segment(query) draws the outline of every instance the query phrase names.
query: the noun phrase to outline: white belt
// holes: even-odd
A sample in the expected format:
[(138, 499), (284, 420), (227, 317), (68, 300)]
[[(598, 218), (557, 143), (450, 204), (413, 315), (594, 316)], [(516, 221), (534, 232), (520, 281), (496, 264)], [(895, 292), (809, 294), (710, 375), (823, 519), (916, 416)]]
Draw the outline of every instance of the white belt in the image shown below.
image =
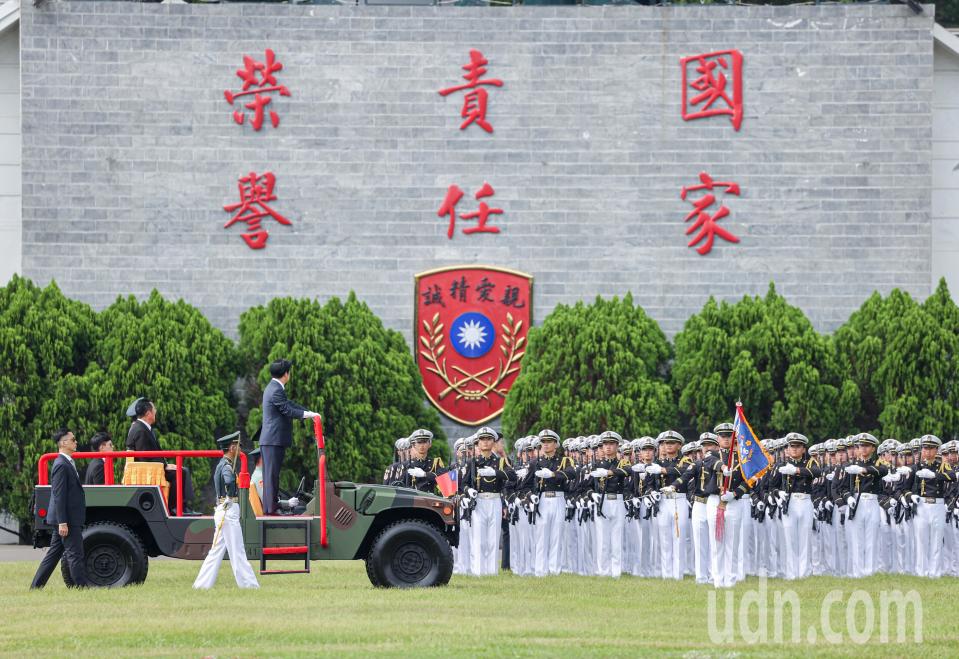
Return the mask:
[(615, 500), (619, 499), (621, 495), (619, 494), (615, 494), (609, 493), (611, 494), (606, 494), (605, 497), (608, 500)]
[(478, 492), (478, 498), (489, 499), (500, 498), (500, 493), (494, 492)]
[(945, 499), (942, 498), (921, 497), (920, 502), (928, 505), (943, 504)]
[(797, 499), (809, 499), (811, 495), (807, 493), (791, 493), (791, 496)]
[(861, 500), (876, 500), (878, 499), (878, 495), (871, 493), (861, 493), (860, 496)]
[(670, 493), (662, 493), (662, 497), (666, 499), (672, 499), (685, 498), (685, 494), (680, 493), (678, 492)]

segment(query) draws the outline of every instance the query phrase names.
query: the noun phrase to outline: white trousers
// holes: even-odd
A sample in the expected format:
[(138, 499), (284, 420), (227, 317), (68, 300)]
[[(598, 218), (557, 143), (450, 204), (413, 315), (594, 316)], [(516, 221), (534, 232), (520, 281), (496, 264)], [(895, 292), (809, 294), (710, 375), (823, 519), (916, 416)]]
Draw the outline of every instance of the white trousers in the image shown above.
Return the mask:
[(470, 574), (474, 576), (481, 576), (494, 575), (498, 573), (497, 565), (502, 515), (502, 502), (499, 496), (495, 498), (478, 498), (472, 514), (471, 525), (472, 534), (471, 541), (471, 567)]
[(728, 502), (725, 508), (722, 541), (716, 539), (717, 520), (720, 500), (719, 495), (711, 495), (706, 502), (710, 549), (710, 570), (714, 587), (719, 588), (725, 588), (732, 587), (739, 579), (738, 563), (740, 559), (742, 501), (735, 500)]
[(620, 577), (622, 570), (623, 541), (625, 522), (625, 509), (621, 495), (614, 499), (606, 498), (603, 502), (602, 510), (604, 517), (599, 515), (598, 508), (595, 523), (596, 529), (596, 552), (597, 574), (603, 576)]
[(552, 498), (541, 496), (539, 506), (541, 516), (537, 518), (534, 527), (535, 540), (534, 544), (535, 552), (534, 576), (559, 575), (562, 569), (564, 548), (563, 537), (565, 509), (565, 497), (561, 495)]
[(472, 567), (472, 555), (471, 551), (472, 529), (471, 523), (460, 518), (459, 541), (457, 549), (454, 556), (454, 574), (470, 574)]
[(682, 580), (685, 572), (685, 564), (689, 530), (688, 506), (684, 494), (673, 498), (662, 497), (659, 503), (659, 514), (656, 518), (659, 539), (661, 574), (662, 578), (669, 578)]
[(694, 554), (694, 570), (697, 583), (705, 584), (711, 582), (710, 569), (710, 550), (709, 523), (707, 517), (707, 503), (698, 501), (693, 503), (691, 523), (691, 535)]
[(224, 554), (228, 552), (231, 565), (237, 585), (241, 588), (259, 588), (257, 580), (246, 556), (241, 527), (239, 521), (239, 506), (235, 503), (230, 502), (216, 506), (214, 514), (214, 528), (220, 528), (213, 545), (206, 556), (193, 585), (194, 589), (210, 589), (215, 584)]
[(942, 575), (943, 542), (945, 527), (945, 506), (941, 499), (934, 503), (919, 502), (914, 522), (916, 566), (917, 575), (923, 577), (938, 577)]
[(870, 576), (875, 573), (879, 539), (880, 507), (876, 498), (861, 496), (854, 519), (846, 521), (850, 568), (847, 575), (855, 578)]
[(814, 514), (812, 502), (809, 497), (800, 498), (793, 494), (790, 498), (788, 513), (783, 516), (783, 546), (785, 578), (792, 580), (809, 576), (811, 569), (810, 559), (812, 535), (812, 522)]

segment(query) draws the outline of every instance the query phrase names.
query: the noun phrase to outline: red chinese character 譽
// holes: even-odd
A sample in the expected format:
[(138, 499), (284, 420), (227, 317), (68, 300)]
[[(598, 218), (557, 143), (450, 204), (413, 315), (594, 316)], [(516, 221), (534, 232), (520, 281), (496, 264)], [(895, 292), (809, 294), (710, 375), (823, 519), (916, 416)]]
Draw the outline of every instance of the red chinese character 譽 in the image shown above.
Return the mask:
[[(501, 208), (490, 208), (486, 202), (481, 201), (478, 210), (470, 213), (462, 214), (460, 219), (477, 219), (477, 226), (463, 229), (463, 233), (468, 235), (476, 233), (500, 233), (500, 228), (486, 225), (491, 215), (504, 213)], [(449, 239), (453, 238), (456, 219), (456, 205), (465, 194), (456, 184), (449, 186), (443, 202), (436, 214), (440, 217), (449, 214), (449, 222), (447, 234)], [(483, 186), (474, 194), (477, 200), (494, 195), (495, 191), (489, 183), (484, 182)]]
[[(742, 54), (739, 50), (727, 50), (681, 58), (682, 78), (682, 118), (687, 121), (718, 115), (729, 115), (734, 129), (739, 132), (743, 117)], [(690, 98), (690, 88), (696, 93)], [(693, 76), (689, 72), (689, 68), (693, 68)]]
[(273, 193), (275, 182), (275, 176), (270, 171), (258, 176), (255, 172), (251, 172), (246, 176), (240, 178), (238, 185), (240, 197), (240, 202), (223, 206), (224, 210), (231, 213), (236, 211), (235, 215), (225, 224), (223, 228), (228, 228), (237, 222), (245, 222), (251, 232), (242, 234), (243, 239), (251, 249), (261, 249), (265, 247), (269, 232), (261, 228), (260, 219), (269, 216), (284, 225), (292, 225), (289, 220), (272, 209), (267, 203), (278, 199)]
[[(277, 92), (282, 96), (291, 96), (288, 88), (283, 85), (278, 84), (274, 74), (283, 68), (283, 64), (275, 60), (275, 53), (268, 48), (265, 52), (265, 62), (259, 62), (248, 56), (243, 56), (244, 68), (236, 70), (236, 75), (243, 81), (242, 90), (238, 92), (224, 91), (224, 95), (228, 103), (232, 106), (235, 99), (242, 96), (253, 95), (253, 100), (243, 106), (254, 112), (251, 124), (255, 131), (259, 131), (262, 125), (264, 117), (264, 108), (271, 103), (272, 99), (267, 93)], [(241, 111), (237, 110), (232, 113), (236, 124), (243, 124), (246, 115)], [(269, 113), (271, 123), (275, 129), (279, 124), (279, 115), (271, 109)]]
[(444, 97), (452, 93), (466, 89), (471, 90), (465, 94), (461, 115), (465, 120), (460, 127), (461, 131), (474, 122), (488, 133), (493, 133), (493, 128), (486, 118), (488, 99), (488, 92), (480, 85), (489, 85), (501, 87), (503, 83), (498, 79), (480, 79), (488, 71), (483, 67), (489, 63), (479, 50), (470, 50), (470, 63), (460, 67), (467, 72), (463, 77), (469, 83), (440, 90), (439, 95)]
[(718, 220), (731, 214), (729, 210), (723, 203), (714, 215), (710, 215), (706, 210), (716, 202), (716, 197), (713, 193), (714, 188), (725, 187), (725, 194), (740, 196), (740, 188), (738, 184), (733, 182), (715, 182), (706, 172), (702, 172), (699, 177), (702, 184), (693, 186), (683, 186), (681, 193), (681, 199), (686, 200), (688, 193), (700, 190), (707, 190), (707, 194), (696, 200), (690, 200), (695, 208), (683, 219), (687, 222), (695, 216), (697, 220), (684, 231), (687, 236), (698, 229), (700, 230), (686, 246), (691, 247), (706, 239), (696, 250), (701, 256), (711, 251), (716, 235), (729, 242), (738, 243), (740, 239), (717, 224)]

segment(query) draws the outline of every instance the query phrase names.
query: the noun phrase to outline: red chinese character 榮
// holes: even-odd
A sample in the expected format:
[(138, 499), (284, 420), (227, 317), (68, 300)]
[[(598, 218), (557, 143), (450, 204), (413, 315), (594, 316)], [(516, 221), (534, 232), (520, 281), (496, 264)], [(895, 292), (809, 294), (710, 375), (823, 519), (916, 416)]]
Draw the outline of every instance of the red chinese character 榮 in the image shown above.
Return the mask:
[[(476, 233), (500, 233), (500, 228), (486, 225), (491, 215), (504, 213), (501, 208), (490, 208), (486, 202), (481, 201), (478, 210), (460, 215), (461, 219), (476, 219), (478, 225), (463, 229), (463, 233), (468, 235)], [(456, 184), (449, 186), (443, 202), (436, 214), (440, 217), (449, 214), (449, 224), (447, 234), (449, 239), (453, 238), (456, 220), (456, 205), (465, 194)], [(494, 195), (495, 191), (489, 183), (484, 182), (483, 186), (474, 194), (477, 200)]]
[(241, 235), (251, 249), (261, 249), (265, 247), (268, 236), (268, 232), (261, 227), (260, 220), (264, 217), (271, 217), (282, 225), (292, 225), (289, 220), (275, 211), (267, 204), (277, 199), (273, 192), (276, 177), (270, 171), (258, 176), (255, 172), (251, 172), (246, 176), (240, 178), (238, 183), (240, 202), (223, 206), (224, 210), (235, 214), (223, 227), (228, 228), (237, 222), (246, 222), (249, 232)]
[(740, 196), (740, 188), (738, 184), (733, 182), (716, 182), (706, 172), (702, 172), (699, 177), (702, 184), (693, 186), (683, 186), (681, 193), (681, 199), (686, 200), (688, 193), (703, 190), (708, 192), (697, 200), (689, 199), (695, 208), (685, 217), (684, 222), (696, 218), (695, 222), (686, 229), (685, 234), (689, 236), (693, 231), (700, 230), (686, 246), (691, 247), (705, 240), (696, 250), (701, 256), (707, 254), (712, 248), (716, 235), (729, 242), (738, 243), (740, 239), (717, 224), (718, 220), (729, 215), (731, 211), (721, 202), (719, 209), (712, 215), (706, 210), (718, 201), (713, 191), (717, 188), (725, 188), (725, 194)]
[(461, 112), (461, 117), (465, 119), (460, 127), (461, 131), (474, 122), (488, 133), (493, 133), (493, 128), (486, 118), (488, 99), (488, 93), (481, 85), (488, 85), (500, 87), (504, 84), (498, 79), (481, 79), (487, 71), (484, 67), (489, 63), (479, 50), (470, 50), (470, 63), (460, 67), (467, 72), (463, 77), (468, 83), (440, 90), (439, 94), (444, 97), (452, 93), (466, 89), (470, 90), (464, 96), (463, 106)]
[(742, 54), (739, 50), (727, 50), (681, 58), (682, 80), (682, 117), (685, 121), (720, 115), (728, 115), (735, 130), (739, 131), (743, 119)]
[[(232, 106), (235, 99), (252, 94), (253, 98), (249, 103), (244, 104), (245, 108), (253, 111), (251, 124), (255, 131), (259, 131), (263, 123), (264, 117), (264, 108), (272, 102), (272, 98), (269, 94), (275, 92), (282, 96), (291, 96), (288, 88), (278, 83), (274, 74), (283, 68), (283, 64), (275, 60), (275, 53), (269, 48), (265, 52), (265, 62), (259, 62), (248, 56), (243, 56), (244, 68), (236, 70), (236, 74), (243, 82), (242, 89), (238, 92), (224, 91), (225, 100)], [(272, 108), (269, 113), (270, 119), (274, 128), (278, 127), (280, 119), (278, 114)], [(236, 109), (233, 114), (234, 119), (237, 124), (243, 124), (245, 117), (245, 113)]]

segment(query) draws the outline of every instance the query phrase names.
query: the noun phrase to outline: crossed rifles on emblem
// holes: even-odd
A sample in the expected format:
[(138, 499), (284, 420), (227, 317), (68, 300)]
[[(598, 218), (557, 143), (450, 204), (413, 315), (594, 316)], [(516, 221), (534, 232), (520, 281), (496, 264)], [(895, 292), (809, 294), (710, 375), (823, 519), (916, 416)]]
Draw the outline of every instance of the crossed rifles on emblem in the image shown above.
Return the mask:
[[(426, 361), (432, 364), (425, 369), (437, 375), (448, 387), (438, 394), (440, 401), (453, 390), (457, 393), (456, 400), (464, 399), (473, 401), (488, 399), (490, 392), (495, 393), (505, 398), (507, 390), (501, 386), (509, 376), (519, 371), (518, 362), (525, 352), (521, 349), (525, 342), (525, 337), (518, 336), (522, 329), (523, 320), (514, 321), (512, 315), (507, 313), (506, 324), (501, 324), (503, 344), (500, 348), (506, 361), (500, 359), (498, 367), (491, 366), (477, 373), (470, 373), (456, 365), (451, 368), (461, 375), (463, 379), (457, 379), (455, 374), (451, 377), (447, 370), (445, 358), (440, 361), (446, 347), (443, 341), (444, 324), (439, 321), (439, 313), (435, 313), (431, 321), (422, 321), (426, 335), (420, 335), (420, 341), (425, 349), (421, 349), (420, 353)], [(496, 376), (488, 381), (480, 379), (496, 369)], [(474, 381), (480, 388), (467, 388)]]

